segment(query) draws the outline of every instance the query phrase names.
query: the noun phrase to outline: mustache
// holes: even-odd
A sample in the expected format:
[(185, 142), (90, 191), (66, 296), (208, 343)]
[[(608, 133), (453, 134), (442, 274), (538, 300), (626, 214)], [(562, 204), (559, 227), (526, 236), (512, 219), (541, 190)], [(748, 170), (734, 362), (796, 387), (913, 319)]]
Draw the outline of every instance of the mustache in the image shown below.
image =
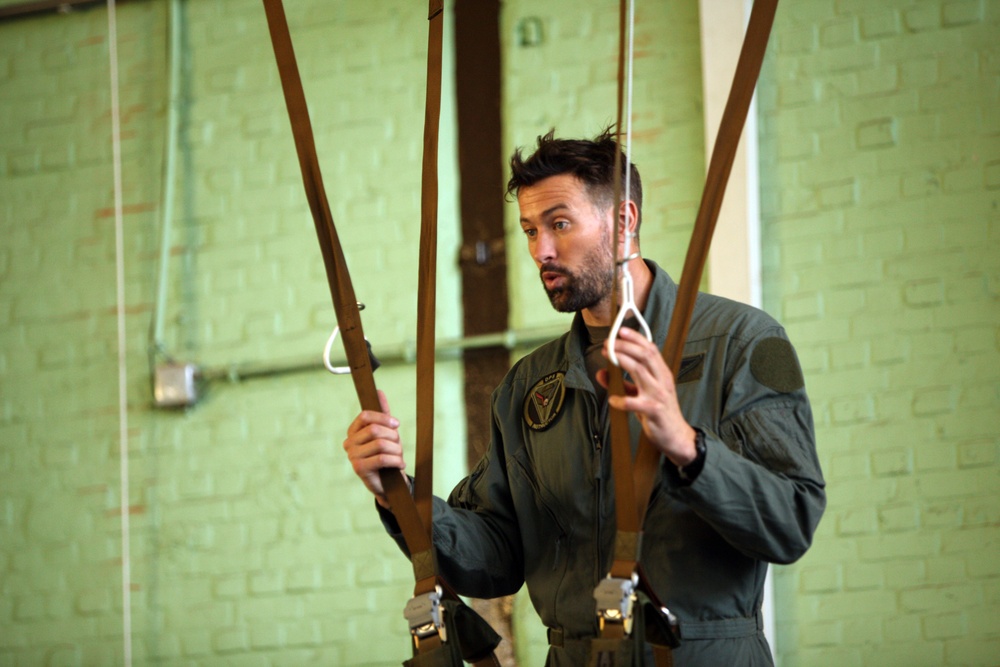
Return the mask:
[(541, 275), (545, 273), (556, 273), (565, 276), (570, 276), (572, 272), (554, 263), (543, 263), (539, 269), (539, 274)]

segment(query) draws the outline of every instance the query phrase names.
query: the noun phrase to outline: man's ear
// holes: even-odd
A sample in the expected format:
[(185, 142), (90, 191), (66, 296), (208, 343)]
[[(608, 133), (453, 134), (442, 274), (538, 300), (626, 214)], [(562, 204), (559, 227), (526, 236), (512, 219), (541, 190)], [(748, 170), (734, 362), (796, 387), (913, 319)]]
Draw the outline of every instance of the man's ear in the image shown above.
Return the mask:
[(638, 211), (634, 202), (630, 199), (621, 202), (617, 229), (617, 237), (618, 243), (624, 243), (625, 239), (625, 233), (626, 227), (633, 235), (632, 243), (635, 244), (636, 240), (635, 236), (639, 225)]

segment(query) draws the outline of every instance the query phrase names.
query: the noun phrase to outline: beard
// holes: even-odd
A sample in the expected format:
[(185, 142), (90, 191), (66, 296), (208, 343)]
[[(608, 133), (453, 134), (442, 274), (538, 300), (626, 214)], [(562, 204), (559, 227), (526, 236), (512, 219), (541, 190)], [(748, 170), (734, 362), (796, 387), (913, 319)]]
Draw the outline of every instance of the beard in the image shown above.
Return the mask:
[(540, 275), (547, 272), (557, 273), (565, 277), (564, 285), (551, 289), (545, 288), (551, 304), (558, 312), (575, 312), (592, 307), (611, 296), (614, 283), (614, 258), (611, 253), (610, 242), (597, 244), (584, 258), (581, 269), (574, 271), (554, 263), (543, 264), (540, 268)]

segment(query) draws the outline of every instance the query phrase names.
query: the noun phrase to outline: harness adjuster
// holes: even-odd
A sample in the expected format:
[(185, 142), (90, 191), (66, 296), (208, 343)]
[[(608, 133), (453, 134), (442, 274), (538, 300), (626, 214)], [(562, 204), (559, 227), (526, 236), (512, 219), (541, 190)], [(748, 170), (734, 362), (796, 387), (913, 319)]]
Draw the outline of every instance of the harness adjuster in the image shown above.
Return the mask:
[(606, 624), (621, 624), (624, 632), (627, 636), (632, 631), (634, 605), (637, 599), (636, 588), (638, 581), (638, 576), (634, 573), (630, 579), (612, 577), (608, 577), (601, 581), (595, 589), (593, 595), (596, 601), (596, 613), (598, 617), (600, 630), (604, 630)]
[(442, 642), (448, 642), (444, 620), (445, 609), (441, 606), (442, 594), (441, 586), (437, 585), (433, 591), (413, 597), (407, 603), (403, 613), (408, 623), (415, 647), (419, 647), (421, 641), (438, 634)]

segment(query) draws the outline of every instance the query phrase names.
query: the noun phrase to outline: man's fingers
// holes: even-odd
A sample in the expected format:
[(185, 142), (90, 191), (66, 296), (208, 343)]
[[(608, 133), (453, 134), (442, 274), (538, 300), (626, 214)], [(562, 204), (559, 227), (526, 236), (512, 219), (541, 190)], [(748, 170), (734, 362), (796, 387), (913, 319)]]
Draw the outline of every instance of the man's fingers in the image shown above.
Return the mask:
[(385, 393), (381, 390), (377, 390), (380, 407), (383, 413), (387, 415), (391, 415), (388, 399)]
[[(610, 383), (610, 376), (607, 369), (599, 369), (595, 376), (599, 384), (605, 389), (609, 389)], [(626, 380), (623, 380), (624, 389), (626, 394), (634, 396), (638, 393), (638, 389), (635, 384)]]
[(672, 381), (672, 375), (657, 347), (640, 333), (626, 328), (621, 330), (620, 337), (614, 341), (609, 340), (605, 342), (604, 355), (608, 356), (607, 347), (613, 343), (621, 368), (631, 376), (640, 387), (647, 388), (657, 385), (669, 385)]
[(403, 454), (398, 431), (392, 428), (376, 424), (367, 426), (345, 440), (343, 446), (348, 455), (352, 459), (369, 457), (383, 452), (398, 455)]
[(365, 453), (351, 458), (352, 464), (356, 472), (360, 474), (365, 474), (375, 472), (383, 468), (394, 468), (402, 470), (406, 467), (405, 461), (400, 452), (396, 452), (389, 450), (371, 450)]
[(382, 441), (395, 443), (398, 445), (400, 439), (398, 431), (394, 428), (380, 424), (373, 424), (366, 427), (365, 433), (366, 441)]
[(643, 336), (636, 334), (629, 329), (622, 329), (622, 332), (617, 339), (606, 339), (604, 351), (606, 357), (608, 347), (613, 344), (617, 356), (628, 356), (638, 360), (646, 359), (659, 356), (658, 351), (653, 344), (646, 340)]
[(387, 412), (382, 412), (365, 410), (358, 414), (349, 426), (347, 432), (349, 436), (353, 436), (369, 426), (377, 425), (391, 429), (396, 429), (399, 425), (399, 421)]
[(649, 351), (657, 350), (656, 346), (653, 342), (646, 338), (643, 333), (627, 327), (624, 327), (619, 330), (619, 334), (618, 338), (623, 341), (645, 348)]
[(398, 431), (399, 421), (391, 415), (388, 400), (384, 392), (378, 390), (379, 410), (363, 410), (349, 425), (343, 447), (355, 473), (375, 496), (381, 505), (387, 506), (384, 497), (384, 492), (379, 471), (384, 468), (392, 468), (401, 471), (405, 470), (406, 465)]
[(376, 495), (381, 495), (385, 492), (382, 487), (379, 471), (384, 468), (391, 468), (403, 471), (407, 467), (402, 454), (402, 449), (397, 442), (382, 440), (376, 440), (357, 445), (348, 450), (349, 459), (355, 472)]
[(626, 342), (619, 342), (615, 348), (620, 368), (625, 372), (642, 388), (659, 382), (658, 378), (662, 370), (655, 365), (655, 359), (650, 359), (649, 354), (644, 352), (642, 348)]

